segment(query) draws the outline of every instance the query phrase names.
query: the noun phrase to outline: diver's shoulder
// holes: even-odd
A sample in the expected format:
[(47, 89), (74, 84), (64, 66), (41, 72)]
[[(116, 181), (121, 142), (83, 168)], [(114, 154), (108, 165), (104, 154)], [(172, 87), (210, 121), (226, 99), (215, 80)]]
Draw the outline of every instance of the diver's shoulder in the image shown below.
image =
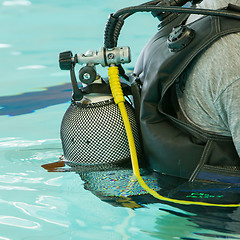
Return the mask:
[(228, 62), (233, 62), (237, 64), (239, 64), (240, 63), (236, 60), (240, 60), (240, 32), (238, 33), (233, 33), (223, 36), (211, 45), (207, 50), (208, 53), (210, 54), (214, 54), (220, 57), (218, 58), (216, 58), (215, 61), (219, 61), (219, 62), (223, 61), (227, 63)]
[(223, 36), (209, 46), (204, 52), (200, 58), (204, 58), (204, 63), (210, 62), (214, 65), (219, 65), (219, 63), (223, 63), (221, 64), (233, 62), (235, 66), (235, 64), (239, 64), (240, 56), (240, 32), (238, 33), (233, 33)]

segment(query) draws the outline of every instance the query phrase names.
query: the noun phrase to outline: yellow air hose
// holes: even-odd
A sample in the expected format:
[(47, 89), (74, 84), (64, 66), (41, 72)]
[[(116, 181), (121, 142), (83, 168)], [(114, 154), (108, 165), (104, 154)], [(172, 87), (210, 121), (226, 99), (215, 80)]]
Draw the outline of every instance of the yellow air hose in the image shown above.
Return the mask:
[(110, 66), (108, 70), (109, 80), (110, 86), (115, 103), (117, 104), (120, 110), (124, 124), (128, 140), (130, 152), (133, 171), (133, 173), (136, 178), (143, 189), (156, 198), (163, 201), (166, 201), (178, 204), (189, 205), (213, 206), (218, 207), (236, 207), (240, 206), (240, 204), (218, 204), (202, 202), (198, 202), (174, 199), (165, 197), (159, 194), (155, 191), (153, 189), (149, 188), (140, 175), (139, 167), (134, 139), (130, 123), (126, 109), (124, 104), (125, 100), (121, 86), (120, 82), (119, 75), (118, 67), (114, 66)]

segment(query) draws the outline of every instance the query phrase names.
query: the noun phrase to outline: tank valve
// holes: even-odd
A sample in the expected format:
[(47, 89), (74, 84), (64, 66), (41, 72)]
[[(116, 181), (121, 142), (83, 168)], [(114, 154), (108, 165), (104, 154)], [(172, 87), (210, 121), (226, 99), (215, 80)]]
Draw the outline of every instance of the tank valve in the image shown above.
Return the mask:
[[(88, 51), (84, 54), (80, 53), (75, 55), (76, 62), (80, 64), (93, 65), (101, 64), (103, 67), (108, 66), (112, 64), (122, 64), (131, 62), (131, 58), (130, 49), (129, 47), (116, 47), (112, 49), (100, 48), (99, 51), (90, 50)], [(74, 61), (74, 59), (71, 60)]]
[(104, 67), (113, 65), (118, 65), (131, 62), (131, 56), (129, 47), (125, 46), (126, 47), (116, 47), (111, 49), (101, 48), (97, 51), (91, 50), (88, 51), (84, 54), (81, 53), (73, 55), (71, 51), (66, 51), (59, 54), (59, 65), (61, 70), (70, 70), (71, 74), (71, 79), (73, 87), (75, 90), (74, 92), (78, 91), (78, 88), (74, 72), (74, 68), (77, 63), (81, 65), (85, 65), (80, 69), (79, 74), (79, 78), (82, 83), (86, 84), (90, 84), (99, 78), (99, 76), (96, 72), (95, 67), (96, 65), (100, 64)]
[(109, 65), (114, 64), (118, 65), (119, 64), (130, 63), (131, 61), (130, 47), (116, 47), (112, 49), (100, 48), (99, 51), (90, 50), (88, 51), (84, 54), (81, 53), (77, 54), (73, 57), (73, 55), (71, 51), (69, 51), (63, 52), (59, 54), (59, 63), (61, 70), (70, 70), (73, 65), (73, 64), (77, 63), (81, 65), (85, 64), (89, 66), (90, 65), (96, 65), (100, 64), (104, 67), (107, 66), (111, 66)]

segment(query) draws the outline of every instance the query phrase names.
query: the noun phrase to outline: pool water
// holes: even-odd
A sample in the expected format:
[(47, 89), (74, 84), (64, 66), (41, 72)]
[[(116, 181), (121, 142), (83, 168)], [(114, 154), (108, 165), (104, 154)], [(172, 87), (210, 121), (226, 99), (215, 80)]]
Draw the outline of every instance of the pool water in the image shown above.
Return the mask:
[[(169, 239), (240, 239), (240, 208), (226, 208), (191, 206), (184, 206), (158, 201), (147, 195), (141, 195), (131, 198), (131, 188), (133, 184), (133, 191), (142, 194), (140, 187), (131, 181), (131, 171), (106, 171), (101, 174), (81, 171), (48, 172), (40, 165), (57, 161), (62, 154), (59, 132), (62, 117), (70, 103), (71, 93), (70, 79), (68, 71), (61, 71), (58, 66), (58, 54), (63, 51), (70, 50), (74, 53), (85, 52), (90, 49), (97, 50), (103, 45), (103, 31), (109, 14), (127, 6), (143, 3), (142, 1), (112, 0), (99, 1), (93, 0), (69, 1), (59, 0), (0, 0), (0, 74), (0, 161), (0, 239), (4, 240), (51, 239), (63, 240), (74, 239), (107, 239), (111, 240), (126, 239), (138, 240)], [(158, 22), (149, 14), (136, 14), (127, 20), (119, 40), (119, 45), (127, 45), (131, 47), (133, 62), (125, 67), (131, 70), (141, 50), (150, 37), (156, 32)], [(152, 187), (157, 188), (154, 178), (146, 177)], [(107, 69), (98, 69), (103, 77), (107, 76)]]

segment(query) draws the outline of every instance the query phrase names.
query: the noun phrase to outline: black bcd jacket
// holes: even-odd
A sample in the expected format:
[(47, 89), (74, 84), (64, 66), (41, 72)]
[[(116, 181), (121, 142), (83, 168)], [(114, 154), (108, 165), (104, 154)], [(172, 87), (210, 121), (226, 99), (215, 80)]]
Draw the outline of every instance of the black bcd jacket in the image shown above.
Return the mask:
[[(240, 32), (240, 21), (232, 18), (207, 16), (203, 17), (199, 20), (186, 26), (185, 27), (184, 23), (188, 16), (181, 14), (174, 20), (160, 30), (148, 43), (143, 49), (135, 67), (134, 74), (142, 82), (141, 95), (138, 100), (135, 94), (136, 105), (140, 108), (135, 110), (139, 113), (139, 120), (143, 141), (146, 163), (153, 170), (165, 174), (193, 180), (203, 167), (215, 167), (223, 169), (230, 172), (235, 170), (239, 175), (240, 160), (233, 143), (232, 138), (213, 134), (205, 132), (177, 119), (176, 114), (176, 110), (178, 107), (178, 102), (176, 98), (175, 83), (186, 68), (197, 55), (211, 44), (216, 41), (221, 37), (228, 34)], [(132, 85), (134, 89), (137, 83), (134, 81)], [(183, 40), (180, 39), (184, 33)]]

